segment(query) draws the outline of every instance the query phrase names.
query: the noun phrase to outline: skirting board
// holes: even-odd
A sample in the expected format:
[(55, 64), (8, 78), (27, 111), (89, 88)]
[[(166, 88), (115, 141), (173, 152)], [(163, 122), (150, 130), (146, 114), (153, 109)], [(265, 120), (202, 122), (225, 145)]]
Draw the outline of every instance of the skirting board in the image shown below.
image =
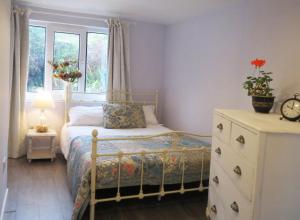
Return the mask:
[(8, 195), (8, 187), (5, 192), (3, 203), (1, 208), (0, 219), (1, 220), (5, 219), (4, 218), (5, 209), (7, 201)]

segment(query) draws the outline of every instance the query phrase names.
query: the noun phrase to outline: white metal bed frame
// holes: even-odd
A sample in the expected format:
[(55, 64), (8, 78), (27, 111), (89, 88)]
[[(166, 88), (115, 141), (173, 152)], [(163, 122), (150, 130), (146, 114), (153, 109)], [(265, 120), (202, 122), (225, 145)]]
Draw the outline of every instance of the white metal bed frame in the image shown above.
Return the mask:
[[(178, 149), (178, 145), (181, 136), (185, 135), (201, 137), (210, 137), (208, 136), (204, 136), (191, 134), (183, 132), (173, 132), (165, 133), (157, 135), (140, 137), (120, 138), (98, 138), (98, 132), (95, 128), (92, 133), (92, 152), (91, 156), (92, 160), (91, 165), (91, 188), (90, 211), (90, 220), (94, 220), (95, 212), (95, 204), (102, 202), (115, 201), (120, 202), (121, 200), (132, 199), (142, 199), (146, 197), (154, 196), (158, 196), (159, 199), (165, 195), (178, 193), (183, 194), (186, 192), (197, 191), (203, 192), (201, 191), (208, 189), (208, 186), (203, 186), (204, 160), (204, 154), (210, 154), (210, 150), (206, 147), (185, 148), (181, 147)], [(98, 142), (105, 141), (139, 140), (149, 140), (153, 138), (161, 137), (164, 136), (171, 136), (172, 140), (172, 147), (166, 150), (149, 151), (142, 151), (132, 152), (128, 153), (120, 152), (113, 154), (101, 154), (97, 153), (97, 146)], [(107, 198), (96, 199), (96, 165), (97, 158), (102, 157), (107, 157), (112, 156), (118, 158), (118, 166), (117, 191), (116, 196)], [(122, 158), (127, 156), (131, 156), (133, 155), (140, 155), (142, 159), (141, 160), (141, 171), (140, 178), (139, 193), (134, 195), (130, 195), (122, 196), (120, 192), (121, 184), (121, 166)], [(144, 167), (144, 161), (146, 156), (151, 154), (152, 155), (161, 155), (163, 159), (162, 160), (162, 173), (160, 189), (158, 192), (150, 193), (144, 193), (143, 189)], [(172, 153), (180, 153), (180, 162), (182, 166), (180, 189), (176, 190), (165, 190), (165, 169), (167, 158)], [(201, 161), (201, 166), (199, 170), (199, 174), (200, 180), (198, 187), (190, 188), (184, 188), (186, 154), (190, 152), (200, 152), (202, 156)]]
[[(90, 220), (94, 220), (95, 212), (95, 204), (102, 202), (115, 201), (120, 202), (121, 200), (132, 199), (142, 199), (146, 197), (157, 196), (159, 200), (165, 195), (178, 193), (183, 194), (186, 192), (197, 191), (201, 192), (209, 188), (203, 185), (204, 179), (203, 180), (205, 154), (210, 155), (210, 149), (206, 147), (201, 146), (190, 148), (185, 148), (179, 145), (181, 136), (191, 136), (204, 138), (211, 137), (207, 135), (199, 135), (183, 132), (176, 131), (159, 134), (158, 135), (123, 138), (98, 138), (98, 132), (96, 129), (92, 131), (92, 137), (91, 170), (90, 215)], [(108, 141), (149, 140), (165, 136), (171, 137), (172, 146), (168, 149), (164, 150), (148, 151), (140, 151), (127, 153), (123, 152), (119, 152), (114, 154), (99, 154), (97, 151), (98, 142)], [(97, 158), (101, 157), (114, 157), (118, 158), (118, 165), (117, 192), (114, 197), (96, 199), (96, 178)], [(120, 191), (121, 187), (121, 162), (124, 157), (128, 157), (134, 155), (139, 155), (141, 158), (141, 169), (139, 190), (139, 194), (129, 195), (121, 195)], [(162, 172), (160, 188), (158, 192), (144, 193), (143, 189), (144, 171), (144, 160), (147, 155), (157, 155), (162, 157)], [(165, 190), (165, 170), (167, 158), (173, 153), (180, 154), (181, 172), (181, 178), (180, 189), (176, 190)], [(200, 179), (198, 187), (190, 188), (185, 188), (184, 184), (185, 172), (186, 154), (190, 152), (196, 152), (201, 153), (202, 158), (201, 165), (199, 168), (199, 177)], [(126, 92), (126, 95), (132, 95), (140, 97), (142, 96), (153, 97), (154, 101), (148, 101), (144, 100), (140, 101), (123, 101), (119, 100), (111, 101), (111, 103), (118, 103), (123, 104), (134, 103), (154, 105), (156, 114), (157, 114), (158, 100), (158, 92), (156, 91), (153, 93), (132, 93)], [(68, 107), (66, 104), (66, 111), (68, 111)], [(81, 100), (77, 103), (85, 102)], [(69, 106), (69, 102), (67, 102)]]

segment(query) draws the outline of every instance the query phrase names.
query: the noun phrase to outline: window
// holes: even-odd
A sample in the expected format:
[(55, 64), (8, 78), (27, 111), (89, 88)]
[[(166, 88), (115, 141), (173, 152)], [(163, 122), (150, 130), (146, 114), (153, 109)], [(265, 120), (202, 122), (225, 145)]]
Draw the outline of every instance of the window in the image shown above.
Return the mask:
[(86, 68), (86, 73), (85, 92), (90, 93), (97, 93), (104, 92), (104, 89), (106, 89), (107, 77), (108, 73), (107, 66), (107, 54), (108, 38), (106, 34), (92, 33), (87, 33), (87, 45)]
[(46, 36), (46, 29), (45, 27), (35, 26), (30, 26), (29, 29), (29, 71), (27, 84), (27, 88), (29, 92), (34, 92), (38, 89), (36, 88), (44, 87), (45, 65), (45, 58)]
[[(54, 50), (53, 61), (56, 62), (61, 62), (65, 60), (69, 60), (76, 61), (75, 65), (79, 68), (79, 52), (80, 40), (80, 36), (79, 34), (67, 33), (55, 32), (54, 35)], [(64, 85), (62, 80), (57, 79), (53, 78), (52, 81), (52, 89), (55, 90), (62, 90), (64, 89)], [(78, 90), (78, 84), (74, 82), (73, 87), (73, 92)]]
[(108, 75), (107, 61), (108, 39), (107, 28), (95, 28), (81, 27), (70, 25), (62, 25), (32, 21), (29, 28), (30, 33), (29, 38), (30, 51), (29, 58), (29, 71), (27, 91), (29, 97), (31, 92), (36, 92), (37, 88), (44, 88), (45, 90), (52, 91), (55, 99), (61, 99), (63, 95), (64, 84), (62, 80), (59, 80), (52, 77), (52, 71), (51, 67), (48, 63), (48, 61), (52, 61), (57, 62), (65, 60), (71, 60), (76, 61), (75, 65), (79, 68), (82, 73), (82, 77), (77, 82), (73, 83), (73, 94), (81, 98), (89, 97), (95, 100), (95, 95), (102, 100), (105, 99), (105, 95)]

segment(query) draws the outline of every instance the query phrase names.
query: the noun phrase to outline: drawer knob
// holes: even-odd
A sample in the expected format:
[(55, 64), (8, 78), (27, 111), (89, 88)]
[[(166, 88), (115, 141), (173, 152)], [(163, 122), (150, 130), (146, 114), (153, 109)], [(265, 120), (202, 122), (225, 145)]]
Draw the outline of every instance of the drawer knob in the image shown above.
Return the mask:
[(245, 144), (245, 140), (244, 136), (241, 135), (235, 140), (241, 144)]
[(231, 206), (231, 208), (234, 212), (239, 213), (239, 207), (237, 203), (237, 202), (234, 201), (231, 205), (230, 208)]
[(215, 205), (214, 205), (212, 206), (211, 207), (211, 211), (215, 214), (217, 214), (217, 209)]
[(219, 180), (218, 176), (216, 176), (213, 178), (213, 182), (216, 182), (214, 183), (219, 184)]
[(217, 127), (221, 132), (223, 129), (223, 124), (221, 123), (220, 122), (217, 126)]
[(218, 146), (218, 148), (216, 148), (215, 152), (219, 155), (221, 155), (221, 150)]
[(234, 170), (234, 174), (235, 173), (240, 176), (242, 175), (242, 173), (241, 169), (238, 165), (234, 168), (233, 172)]

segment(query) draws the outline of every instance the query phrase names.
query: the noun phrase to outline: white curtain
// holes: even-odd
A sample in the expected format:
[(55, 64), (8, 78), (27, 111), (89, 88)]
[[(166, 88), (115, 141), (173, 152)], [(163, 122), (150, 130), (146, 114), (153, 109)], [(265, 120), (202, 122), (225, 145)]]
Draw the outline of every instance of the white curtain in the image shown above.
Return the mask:
[(27, 83), (27, 78), (29, 55), (29, 17), (30, 11), (26, 9), (15, 8), (13, 11), (11, 21), (11, 38), (12, 42), (11, 55), (11, 77), (10, 86), (11, 92), (10, 113), (9, 148), (9, 157), (13, 158), (17, 158), (25, 154), (25, 131), (26, 133), (24, 118), (25, 111), (24, 107), (25, 103), (25, 98)]
[(129, 24), (121, 22), (119, 19), (108, 19), (109, 32), (108, 53), (108, 72), (109, 70), (107, 93), (107, 101), (120, 100), (124, 101), (132, 98), (124, 93), (131, 91), (130, 73), (129, 50)]

